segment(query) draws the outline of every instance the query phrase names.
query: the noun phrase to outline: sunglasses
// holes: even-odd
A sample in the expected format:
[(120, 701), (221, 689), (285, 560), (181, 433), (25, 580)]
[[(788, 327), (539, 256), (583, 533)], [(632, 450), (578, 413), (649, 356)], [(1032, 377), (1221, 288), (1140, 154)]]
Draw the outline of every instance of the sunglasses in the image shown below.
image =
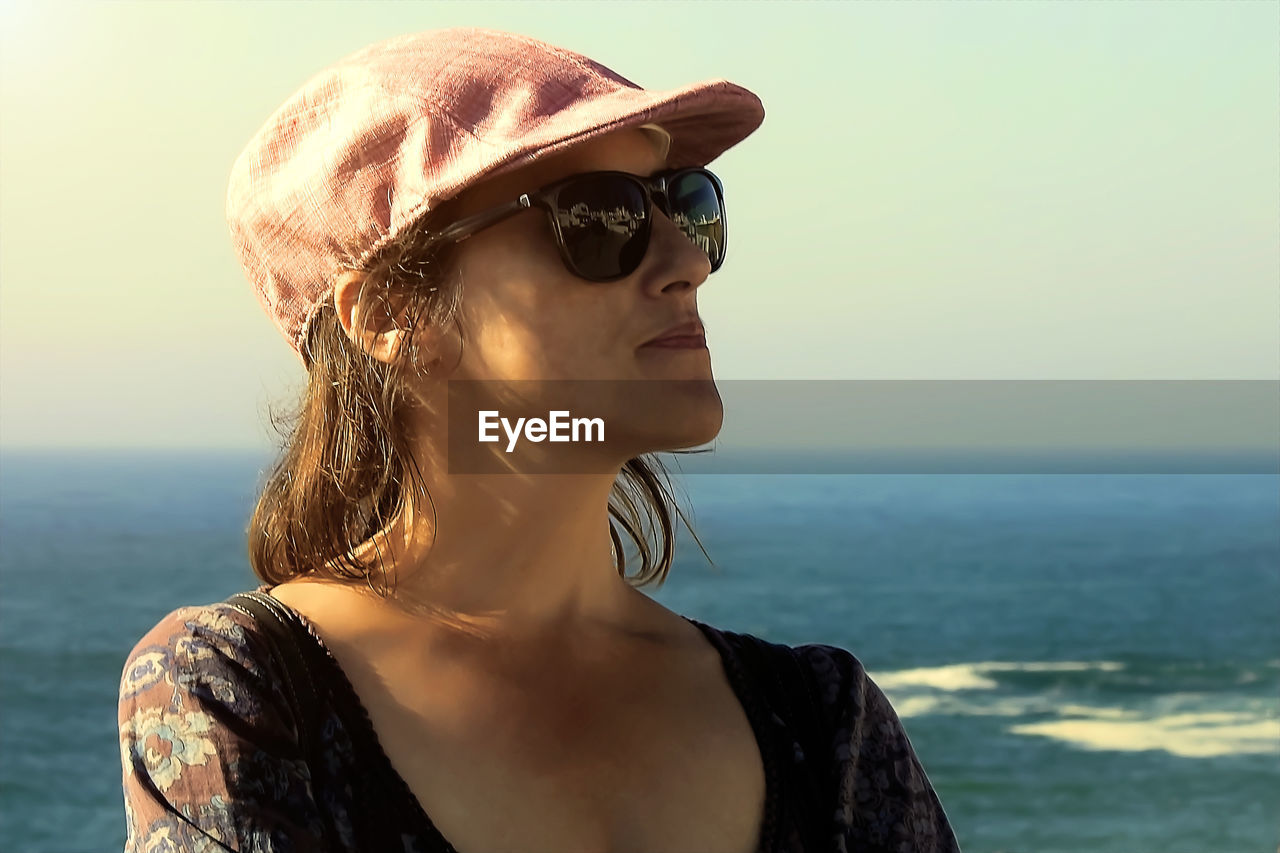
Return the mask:
[(646, 178), (621, 171), (596, 171), (574, 175), (521, 195), (514, 201), (459, 220), (426, 240), (427, 247), (438, 242), (457, 242), (529, 208), (546, 210), (563, 263), (573, 274), (590, 281), (603, 282), (625, 278), (639, 267), (649, 246), (654, 203), (696, 245), (706, 253), (714, 273), (723, 263), (725, 252), (725, 219), (723, 187), (718, 177), (702, 167), (667, 170)]

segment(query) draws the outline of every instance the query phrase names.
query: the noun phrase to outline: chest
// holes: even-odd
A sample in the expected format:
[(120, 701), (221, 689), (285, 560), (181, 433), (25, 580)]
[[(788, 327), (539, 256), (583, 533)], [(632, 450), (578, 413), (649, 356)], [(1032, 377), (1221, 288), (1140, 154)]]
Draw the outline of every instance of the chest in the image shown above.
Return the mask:
[(437, 829), (462, 853), (492, 850), (564, 850), (621, 853), (660, 850), (696, 850), (708, 853), (755, 853), (767, 794), (763, 764), (752, 726), (716, 658), (710, 669), (636, 671), (634, 678), (610, 679), (608, 684), (549, 674), (536, 687), (479, 679), (464, 673), (442, 671), (423, 678), (423, 669), (385, 654), (370, 660), (351, 648), (334, 651), (366, 708), (385, 752)]

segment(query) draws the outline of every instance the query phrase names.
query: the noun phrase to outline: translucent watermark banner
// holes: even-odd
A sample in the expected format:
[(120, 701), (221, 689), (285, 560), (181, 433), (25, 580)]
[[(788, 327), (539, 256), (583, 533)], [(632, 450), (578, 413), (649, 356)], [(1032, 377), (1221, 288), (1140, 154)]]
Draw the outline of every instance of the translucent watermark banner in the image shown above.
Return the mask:
[(627, 458), (653, 452), (673, 471), (696, 474), (1170, 473), (1280, 474), (1280, 380), (712, 380), (448, 381), (447, 470), (454, 474), (582, 474), (615, 472)]

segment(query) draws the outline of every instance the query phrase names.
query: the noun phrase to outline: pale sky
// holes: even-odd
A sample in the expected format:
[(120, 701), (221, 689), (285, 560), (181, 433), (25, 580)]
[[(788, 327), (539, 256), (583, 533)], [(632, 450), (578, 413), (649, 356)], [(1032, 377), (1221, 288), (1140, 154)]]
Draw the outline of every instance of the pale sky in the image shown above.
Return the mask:
[(756, 91), (768, 112), (761, 129), (710, 165), (726, 182), (730, 257), (698, 295), (718, 379), (1280, 379), (1280, 4), (1273, 2), (654, 2), (650, 3), (92, 2), (0, 2), (0, 446), (262, 448), (273, 442), (265, 405), (288, 403), (305, 378), (297, 358), (261, 311), (230, 247), (222, 209), (231, 163), (269, 114), (314, 73), (368, 43), (406, 32), (467, 24), (516, 31), (583, 53), (650, 89), (723, 77)]

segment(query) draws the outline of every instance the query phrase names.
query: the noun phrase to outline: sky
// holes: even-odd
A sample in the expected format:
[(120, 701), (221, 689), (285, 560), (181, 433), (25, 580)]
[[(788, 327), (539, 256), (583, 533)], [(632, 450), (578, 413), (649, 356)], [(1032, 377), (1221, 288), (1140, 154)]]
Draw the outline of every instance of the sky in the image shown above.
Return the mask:
[(0, 0), (0, 447), (266, 448), (276, 441), (266, 412), (289, 404), (304, 386), (301, 364), (260, 308), (232, 252), (223, 214), (229, 167), (275, 107), (322, 68), (369, 43), (407, 32), (466, 25), (517, 31), (587, 55), (647, 88), (663, 89), (722, 76), (759, 94), (768, 114), (760, 130), (710, 164), (726, 183), (730, 241), (726, 264), (698, 292), (716, 377), (725, 380), (977, 379), (1280, 380), (1280, 4), (1273, 2), (692, 2), (92, 2)]

